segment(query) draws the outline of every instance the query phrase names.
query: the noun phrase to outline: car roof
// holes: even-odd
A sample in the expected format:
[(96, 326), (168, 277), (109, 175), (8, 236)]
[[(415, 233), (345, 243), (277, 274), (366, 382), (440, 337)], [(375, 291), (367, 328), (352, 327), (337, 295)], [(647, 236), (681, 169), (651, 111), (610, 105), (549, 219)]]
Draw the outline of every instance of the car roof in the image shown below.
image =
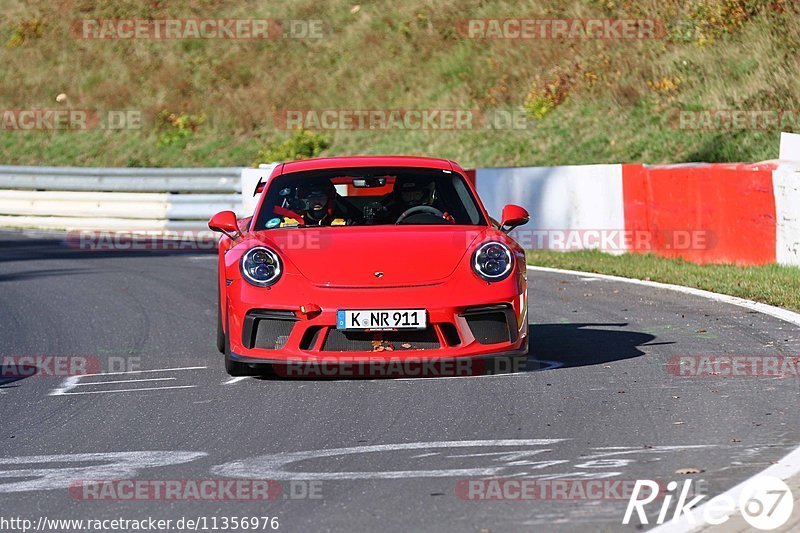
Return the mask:
[(314, 170), (341, 168), (387, 167), (422, 168), (463, 171), (461, 167), (449, 160), (436, 158), (416, 156), (345, 156), (343, 157), (335, 157), (308, 159), (284, 163), (279, 173), (282, 174)]
[[(386, 167), (403, 168), (419, 168), (454, 171), (465, 177), (466, 181), (477, 201), (480, 209), (486, 220), (490, 218), (474, 187), (473, 183), (467, 178), (467, 174), (460, 165), (451, 160), (419, 156), (378, 155), (376, 156), (350, 156), (319, 158), (299, 160), (278, 164), (264, 182), (260, 179), (254, 194), (258, 194), (266, 189), (274, 178), (289, 173), (318, 170), (344, 168)], [(266, 195), (262, 193), (255, 209), (256, 215), (260, 211)], [(252, 217), (251, 228), (256, 224), (256, 217)]]

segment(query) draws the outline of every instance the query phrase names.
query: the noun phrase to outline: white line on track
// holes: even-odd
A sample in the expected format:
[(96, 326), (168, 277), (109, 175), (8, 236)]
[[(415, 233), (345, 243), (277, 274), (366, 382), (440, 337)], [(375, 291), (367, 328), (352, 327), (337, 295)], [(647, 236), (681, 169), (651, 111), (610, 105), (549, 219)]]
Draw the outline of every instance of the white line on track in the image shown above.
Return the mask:
[[(800, 327), (800, 314), (792, 311), (742, 298), (689, 287), (610, 275), (535, 266), (528, 266), (528, 271), (536, 271), (570, 275), (631, 284), (679, 292), (741, 307), (762, 313)], [(754, 479), (763, 475), (776, 477), (782, 480), (786, 480), (800, 472), (800, 446), (782, 458), (775, 464), (747, 479), (722, 494), (736, 503), (745, 486)], [(683, 515), (680, 519), (667, 522), (650, 530), (655, 533), (686, 533), (705, 527), (700, 523), (691, 523)], [(695, 516), (703, 516), (708, 502), (693, 509)], [(738, 510), (738, 503), (736, 507), (728, 516), (735, 514)]]
[(67, 377), (62, 382), (60, 386), (50, 392), (48, 396), (58, 396), (72, 394), (92, 394), (155, 390), (162, 390), (170, 388), (192, 388), (196, 385), (186, 386), (152, 387), (148, 388), (132, 389), (121, 389), (108, 391), (76, 392), (68, 392), (80, 385), (101, 385), (109, 383), (122, 383), (126, 382), (130, 383), (146, 381), (153, 381), (174, 380), (174, 378), (164, 378), (123, 380), (103, 382), (104, 381), (93, 381), (81, 383), (81, 379), (88, 377), (99, 376), (108, 376), (135, 375), (139, 374), (163, 372), (206, 369), (206, 366), (195, 366), (193, 367), (180, 367), (113, 372), (106, 372), (90, 374), (81, 374)]
[(226, 385), (235, 383), (249, 378), (246, 376), (241, 376), (239, 377), (233, 377), (224, 382), (223, 385)]
[(144, 382), (159, 381), (173, 381), (177, 378), (171, 377), (165, 377), (161, 378), (147, 378), (141, 379), (123, 380), (103, 381), (99, 381), (80, 383), (78, 383), (74, 386), (85, 386), (104, 385), (109, 384), (132, 383)]
[(488, 440), (441, 441), (384, 444), (310, 450), (295, 452), (282, 452), (253, 457), (245, 460), (239, 460), (212, 467), (211, 472), (220, 477), (251, 478), (283, 480), (295, 479), (299, 476), (305, 479), (328, 480), (377, 479), (398, 479), (416, 477), (474, 477), (497, 476), (508, 466), (498, 462), (489, 467), (398, 471), (316, 472), (300, 472), (287, 468), (294, 463), (310, 460), (375, 453), (419, 450), (422, 454), (437, 449), (445, 449), (483, 447), (499, 447), (548, 446), (567, 441), (564, 439), (498, 439)]
[[(800, 472), (800, 447), (798, 447), (776, 463), (755, 475), (745, 480), (723, 493), (727, 497), (736, 503), (736, 509), (727, 516), (735, 514), (738, 510), (740, 496), (746, 487), (753, 479), (763, 476), (770, 476), (785, 480)], [(672, 520), (654, 528), (648, 531), (658, 533), (688, 533), (706, 527), (711, 527), (701, 523), (690, 523), (684, 515), (677, 520)], [(695, 517), (703, 517), (708, 503), (692, 508)], [(795, 493), (794, 498), (799, 497)]]
[(107, 375), (112, 375), (135, 374), (146, 373), (161, 372), (172, 371), (191, 370), (206, 369), (206, 366), (194, 366), (192, 367), (186, 367), (168, 368), (158, 369), (136, 370), (129, 371), (111, 372), (106, 372), (90, 374), (81, 374), (80, 377), (85, 377)]
[(100, 391), (65, 392), (63, 392), (59, 395), (75, 395), (98, 394), (128, 392), (151, 391), (157, 390), (180, 389), (195, 388), (197, 385), (186, 385), (184, 386), (175, 386), (153, 387), (140, 388), (120, 389)]

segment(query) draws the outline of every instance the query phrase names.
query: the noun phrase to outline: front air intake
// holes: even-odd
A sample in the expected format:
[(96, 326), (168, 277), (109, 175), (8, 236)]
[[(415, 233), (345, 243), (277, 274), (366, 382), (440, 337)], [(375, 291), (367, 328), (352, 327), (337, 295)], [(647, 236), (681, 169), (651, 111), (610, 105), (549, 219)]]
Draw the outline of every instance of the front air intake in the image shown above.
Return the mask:
[(476, 341), (481, 344), (494, 344), (512, 342), (517, 340), (516, 316), (512, 308), (506, 305), (491, 306), (472, 308), (467, 309), (462, 315), (465, 319)]
[(298, 319), (293, 311), (253, 310), (246, 315), (243, 330), (243, 345), (249, 349), (255, 348), (257, 349), (278, 350), (284, 347), (293, 328)]

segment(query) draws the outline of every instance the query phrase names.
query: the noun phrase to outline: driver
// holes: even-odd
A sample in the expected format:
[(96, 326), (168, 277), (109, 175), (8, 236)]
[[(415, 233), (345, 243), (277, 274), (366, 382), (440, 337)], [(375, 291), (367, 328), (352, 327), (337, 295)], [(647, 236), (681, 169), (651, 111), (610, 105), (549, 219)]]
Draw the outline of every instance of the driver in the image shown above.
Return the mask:
[(333, 216), (333, 202), (335, 190), (332, 184), (328, 181), (324, 181), (312, 185), (308, 187), (298, 187), (298, 198), (302, 205), (302, 209), (301, 213), (305, 220), (306, 225), (328, 225)]
[(435, 199), (435, 182), (432, 180), (416, 180), (412, 178), (406, 178), (398, 177), (395, 182), (394, 187), (387, 206), (393, 220), (395, 220), (406, 211), (412, 207), (432, 205)]
[[(295, 189), (293, 198), (287, 198), (284, 204), (287, 207), (279, 207), (275, 208), (276, 213), (296, 220), (307, 226), (317, 226), (330, 225), (334, 218), (334, 208), (335, 188), (329, 179), (300, 185)], [(287, 196), (291, 195), (290, 189), (285, 191)]]

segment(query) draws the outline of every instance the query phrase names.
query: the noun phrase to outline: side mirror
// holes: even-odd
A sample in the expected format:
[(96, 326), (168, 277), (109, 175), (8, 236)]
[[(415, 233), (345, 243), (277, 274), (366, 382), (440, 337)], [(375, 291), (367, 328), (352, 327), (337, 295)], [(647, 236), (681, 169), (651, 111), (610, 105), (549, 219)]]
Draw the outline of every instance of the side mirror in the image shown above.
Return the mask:
[(209, 228), (214, 231), (223, 233), (234, 241), (240, 234), (235, 213), (232, 211), (222, 211), (217, 213), (209, 220), (208, 225)]
[(503, 208), (501, 217), (500, 228), (507, 233), (513, 229), (529, 222), (530, 216), (527, 210), (520, 206), (512, 204), (508, 204)]

